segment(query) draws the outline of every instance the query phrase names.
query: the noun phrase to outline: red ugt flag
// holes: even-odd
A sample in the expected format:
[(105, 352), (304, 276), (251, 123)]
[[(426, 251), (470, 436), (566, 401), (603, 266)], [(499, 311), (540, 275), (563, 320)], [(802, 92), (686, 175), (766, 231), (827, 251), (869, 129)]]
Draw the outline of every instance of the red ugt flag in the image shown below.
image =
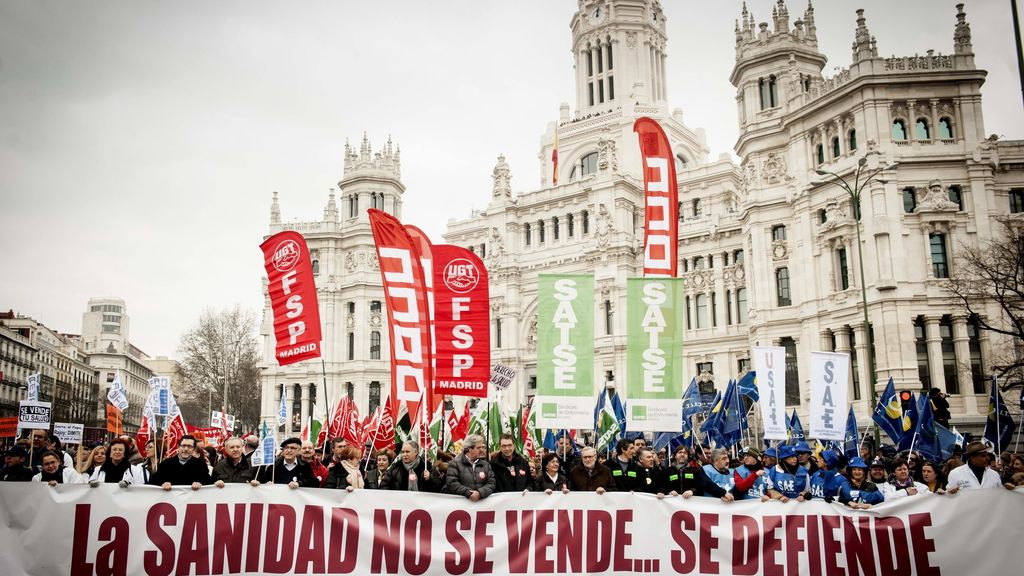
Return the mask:
[(644, 176), (645, 204), (644, 277), (676, 277), (678, 257), (678, 192), (674, 158), (668, 138), (658, 123), (651, 118), (641, 117), (634, 123), (634, 131), (638, 134)]
[(269, 294), (274, 317), (274, 329), (276, 340), (276, 358), (282, 366), (321, 356), (321, 330), (316, 288), (307, 246), (302, 235), (294, 231), (283, 231), (265, 240), (260, 246), (264, 254), (265, 264), (269, 282)]

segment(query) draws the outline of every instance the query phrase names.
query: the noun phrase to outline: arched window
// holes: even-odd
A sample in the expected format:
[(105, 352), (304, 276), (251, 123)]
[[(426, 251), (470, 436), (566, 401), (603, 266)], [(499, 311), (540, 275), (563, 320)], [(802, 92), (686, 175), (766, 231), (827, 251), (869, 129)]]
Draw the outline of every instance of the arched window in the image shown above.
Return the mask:
[(947, 117), (942, 117), (939, 121), (939, 139), (954, 139), (953, 131), (953, 127), (951, 119)]
[(380, 399), (381, 385), (379, 381), (371, 381), (369, 385), (368, 409), (372, 413), (376, 408), (380, 406)]
[(790, 306), (792, 303), (790, 288), (790, 278), (788, 268), (783, 267), (776, 270), (776, 282), (778, 306)]
[(676, 165), (677, 171), (681, 171), (685, 169), (687, 165), (687, 160), (683, 154), (679, 153), (680, 154), (676, 154)]
[(959, 212), (964, 210), (963, 199), (962, 191), (960, 186), (956, 185), (952, 185), (947, 190), (949, 201), (957, 204)]
[(527, 247), (531, 244), (531, 225), (528, 223), (524, 223), (524, 242)]
[(542, 245), (545, 241), (545, 225), (543, 220), (539, 220), (537, 223), (538, 235), (538, 243)]
[(818, 165), (824, 164), (825, 160), (824, 149), (822, 144), (818, 144), (816, 147), (816, 161)]
[(351, 399), (354, 399), (354, 386), (352, 382), (346, 382), (345, 387), (346, 391), (346, 395)]
[(370, 341), (370, 358), (374, 360), (379, 360), (381, 356), (381, 335), (380, 331), (372, 331)]
[(737, 324), (746, 324), (747, 320), (747, 292), (746, 288), (739, 288), (736, 292), (737, 316)]
[(698, 218), (702, 215), (701, 202), (699, 198), (692, 199), (693, 218)]
[(857, 143), (856, 130), (851, 128), (848, 135), (848, 147), (850, 151), (855, 151), (857, 148)]
[(900, 141), (907, 141), (906, 123), (901, 119), (897, 119), (893, 121), (892, 132), (892, 136), (893, 140)]
[(777, 83), (776, 77), (773, 75), (769, 77), (769, 90), (770, 104), (772, 108), (778, 106), (778, 102)]
[(566, 215), (567, 225), (567, 236), (571, 238), (574, 236), (574, 217), (573, 213), (569, 213)]
[(934, 277), (939, 278), (949, 278), (949, 271), (945, 235), (940, 233), (933, 233), (929, 235), (930, 240), (931, 256)]
[(838, 137), (833, 137), (832, 142), (832, 154), (833, 158), (838, 158), (841, 154), (840, 146), (840, 142)]
[(552, 219), (553, 240), (558, 240), (559, 238), (560, 232), (559, 228), (560, 224), (559, 217), (555, 216)]
[(700, 329), (709, 327), (708, 320), (708, 308), (707, 295), (703, 293), (698, 293), (695, 298), (696, 308), (696, 327)]
[(582, 157), (579, 162), (575, 163), (570, 174), (569, 180), (573, 181), (577, 179), (581, 179), (591, 174), (596, 173), (597, 169), (598, 154), (595, 151)]
[(317, 260), (312, 260), (311, 265), (313, 273), (315, 276), (319, 274), (319, 261)]
[(589, 211), (585, 210), (581, 212), (582, 220), (581, 224), (582, 228), (582, 234), (589, 234)]
[(354, 332), (347, 332), (347, 360), (354, 360)]
[(697, 256), (693, 258), (693, 269), (696, 270), (704, 269), (704, 258), (701, 256)]
[(907, 187), (902, 190), (904, 213), (914, 213), (917, 205), (916, 200), (916, 193), (914, 187)]
[(916, 122), (915, 127), (915, 134), (917, 140), (930, 140), (930, 128), (927, 120), (923, 118), (919, 118)]
[(795, 340), (790, 337), (785, 337), (780, 339), (780, 344), (785, 350), (785, 400), (787, 406), (800, 404), (800, 385), (797, 352)]
[(954, 342), (952, 322), (950, 316), (943, 316), (939, 324), (939, 332), (941, 340), (940, 347), (942, 358), (942, 368), (944, 376), (946, 392), (952, 395), (956, 395), (960, 394), (960, 387), (958, 379), (956, 346)]

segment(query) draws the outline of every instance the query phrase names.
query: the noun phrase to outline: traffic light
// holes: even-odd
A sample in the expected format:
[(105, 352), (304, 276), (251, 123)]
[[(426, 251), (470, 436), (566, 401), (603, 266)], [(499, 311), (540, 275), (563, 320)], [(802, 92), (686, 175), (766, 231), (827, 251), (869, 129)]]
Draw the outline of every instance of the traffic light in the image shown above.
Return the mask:
[(899, 397), (902, 407), (903, 412), (906, 412), (910, 407), (910, 402), (912, 401), (913, 395), (911, 391), (905, 390), (899, 391)]

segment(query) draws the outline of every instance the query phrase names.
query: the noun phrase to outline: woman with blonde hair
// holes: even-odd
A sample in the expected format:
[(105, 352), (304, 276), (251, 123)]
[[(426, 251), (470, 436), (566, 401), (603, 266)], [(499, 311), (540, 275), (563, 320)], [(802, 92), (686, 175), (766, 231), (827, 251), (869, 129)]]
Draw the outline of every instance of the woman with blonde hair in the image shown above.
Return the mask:
[(103, 443), (93, 448), (84, 459), (80, 461), (77, 470), (87, 481), (94, 479), (107, 459), (107, 446)]

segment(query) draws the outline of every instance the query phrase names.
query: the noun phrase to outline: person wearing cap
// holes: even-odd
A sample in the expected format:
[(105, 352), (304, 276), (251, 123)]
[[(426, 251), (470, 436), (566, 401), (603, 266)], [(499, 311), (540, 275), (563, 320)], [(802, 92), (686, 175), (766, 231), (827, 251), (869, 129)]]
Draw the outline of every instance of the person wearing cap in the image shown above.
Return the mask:
[(795, 448), (798, 458), (798, 462), (801, 467), (805, 468), (809, 475), (813, 474), (818, 468), (816, 459), (812, 457), (815, 451), (804, 441), (800, 441), (796, 443)]
[(841, 503), (855, 509), (865, 509), (884, 501), (884, 497), (876, 485), (867, 478), (868, 464), (860, 457), (853, 457), (847, 465), (849, 480), (840, 486), (838, 496)]
[(203, 486), (212, 484), (213, 480), (210, 475), (209, 469), (204, 459), (196, 454), (197, 446), (196, 438), (191, 435), (184, 435), (179, 439), (177, 454), (161, 461), (157, 470), (152, 473), (148, 484), (160, 486), (166, 491), (170, 491), (173, 485), (190, 485), (193, 490), (197, 490)]
[(281, 454), (272, 465), (266, 465), (259, 467), (254, 479), (249, 483), (255, 487), (262, 483), (287, 484), (289, 488), (310, 487), (318, 487), (319, 483), (313, 475), (309, 465), (299, 458), (299, 453), (301, 446), (301, 440), (296, 437), (291, 437), (284, 440), (281, 445)]
[(868, 474), (870, 481), (872, 482), (877, 486), (888, 482), (889, 467), (887, 462), (881, 455), (871, 461)]
[(766, 472), (776, 466), (778, 461), (778, 456), (777, 447), (768, 447), (761, 456), (761, 463)]
[(741, 452), (741, 465), (735, 469), (733, 474), (734, 486), (734, 492), (738, 499), (753, 499), (757, 498), (765, 501), (770, 498), (768, 493), (771, 488), (771, 483), (761, 463), (761, 452), (753, 447), (746, 447)]
[(1002, 484), (998, 473), (989, 466), (994, 455), (984, 443), (978, 442), (970, 442), (963, 452), (967, 463), (952, 470), (949, 474), (947, 480), (947, 494), (955, 494), (961, 490), (967, 490), (989, 488), (996, 488), (1002, 485), (1009, 489), (1015, 489), (1015, 484)]
[(927, 486), (915, 481), (911, 476), (908, 462), (901, 458), (897, 458), (892, 465), (893, 476), (889, 481), (878, 486), (884, 496), (886, 501), (894, 500), (909, 496), (913, 496), (921, 494), (929, 493)]
[(20, 446), (14, 446), (5, 452), (5, 466), (0, 471), (0, 481), (31, 481), (33, 477), (33, 473), (29, 468), (25, 466), (25, 462), (28, 457), (28, 452)]
[(824, 450), (817, 456), (817, 471), (811, 475), (808, 484), (808, 489), (804, 496), (805, 500), (816, 499), (822, 499), (829, 504), (837, 497), (843, 485), (847, 483), (847, 479), (838, 473), (838, 469), (840, 462), (840, 455), (834, 450)]
[(807, 490), (808, 470), (799, 464), (796, 448), (790, 445), (783, 445), (778, 448), (779, 462), (773, 469), (769, 470), (768, 475), (773, 487), (769, 491), (771, 498), (787, 502), (791, 499), (804, 500), (804, 494)]

